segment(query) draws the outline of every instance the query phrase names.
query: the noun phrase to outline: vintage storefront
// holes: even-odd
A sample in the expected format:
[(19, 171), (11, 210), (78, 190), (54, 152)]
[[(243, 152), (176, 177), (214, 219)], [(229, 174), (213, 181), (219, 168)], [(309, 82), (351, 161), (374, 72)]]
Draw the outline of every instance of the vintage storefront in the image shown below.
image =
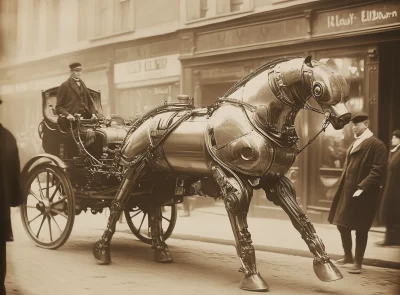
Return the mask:
[(49, 88), (58, 86), (68, 78), (70, 74), (68, 65), (74, 61), (78, 61), (82, 63), (83, 67), (82, 79), (88, 87), (101, 92), (103, 111), (105, 114), (109, 114), (109, 86), (110, 50), (107, 48), (102, 48), (83, 51), (29, 63), (25, 63), (3, 71), (4, 75), (0, 79), (1, 83), (0, 92), (3, 102), (0, 112), (1, 122), (15, 134), (20, 147), (21, 164), (23, 164), (33, 155), (41, 152), (41, 141), (38, 136), (37, 128), (43, 117), (42, 112), (42, 102), (41, 91)]
[(149, 38), (128, 43), (122, 44), (118, 44), (115, 50), (114, 75), (114, 99), (115, 99), (113, 112), (122, 116), (133, 119), (138, 117), (147, 111), (157, 106), (164, 104), (165, 101), (170, 102), (175, 101), (177, 96), (180, 92), (180, 87), (181, 65), (179, 59), (179, 38), (175, 35), (168, 35), (155, 38)]
[[(400, 127), (400, 118), (393, 113), (395, 109), (399, 110), (399, 90), (395, 86), (400, 81), (398, 71), (400, 64), (400, 1), (360, 1), (349, 6), (345, 1), (319, 1), (313, 4), (306, 4), (281, 11), (254, 15), (211, 27), (204, 27), (181, 32), (182, 92), (194, 95), (196, 105), (203, 106), (212, 103), (240, 78), (261, 64), (282, 56), (303, 56), (312, 55), (313, 59), (321, 61), (336, 69), (346, 78), (350, 92), (350, 99), (347, 104), (350, 112), (365, 111), (370, 114), (372, 131), (389, 146), (391, 129)], [(301, 153), (287, 176), (295, 183), (298, 202), (306, 211), (311, 220), (315, 222), (325, 222), (343, 165), (346, 150), (353, 141), (352, 126), (348, 125), (342, 130), (327, 129), (311, 146)], [(302, 110), (296, 120), (296, 129), (300, 138), (299, 147), (304, 146), (310, 138), (320, 130), (323, 118), (320, 114)], [(269, 202), (261, 191), (257, 191), (253, 199), (250, 214), (257, 217), (268, 216), (281, 217), (286, 216), (282, 210)]]

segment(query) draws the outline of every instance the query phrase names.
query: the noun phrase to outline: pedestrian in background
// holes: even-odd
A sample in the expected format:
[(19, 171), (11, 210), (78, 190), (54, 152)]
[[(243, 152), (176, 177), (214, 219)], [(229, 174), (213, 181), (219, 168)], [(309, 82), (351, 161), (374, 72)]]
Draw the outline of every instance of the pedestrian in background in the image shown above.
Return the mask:
[(400, 180), (400, 129), (396, 129), (392, 134), (392, 138), (391, 142), (393, 148), (390, 153), (389, 158), (387, 179), (382, 199), (380, 212), (379, 216), (384, 220), (386, 228), (385, 238), (382, 242), (378, 242), (377, 245), (382, 246), (400, 246), (400, 184), (398, 183)]
[(0, 241), (1, 271), (0, 278), (1, 282), (0, 289), (2, 295), (6, 293), (5, 287), (6, 267), (6, 242), (13, 241), (13, 237), (10, 212), (10, 207), (15, 207), (20, 205), (22, 201), (22, 195), (20, 185), (20, 164), (16, 140), (12, 134), (0, 124), (0, 212), (1, 224)]
[[(375, 137), (368, 127), (370, 123), (368, 115), (363, 112), (353, 115), (351, 120), (355, 139), (348, 151), (340, 180), (338, 189), (334, 197), (328, 219), (330, 223), (337, 225), (341, 238), (344, 251), (344, 257), (336, 262), (340, 265), (350, 263), (355, 264), (350, 268), (349, 273), (356, 274), (361, 273), (363, 259), (368, 239), (368, 233), (370, 229), (377, 209), (379, 193), (384, 177), (387, 165), (387, 150), (383, 142)], [(351, 231), (356, 230), (355, 249), (355, 259), (353, 259), (352, 248), (352, 240)]]

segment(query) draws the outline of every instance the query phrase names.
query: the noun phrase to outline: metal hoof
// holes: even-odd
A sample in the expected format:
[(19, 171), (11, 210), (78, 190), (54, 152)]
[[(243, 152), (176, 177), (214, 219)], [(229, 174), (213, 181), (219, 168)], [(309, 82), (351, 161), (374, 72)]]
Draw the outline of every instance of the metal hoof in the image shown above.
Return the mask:
[(111, 262), (110, 248), (109, 247), (104, 245), (101, 241), (99, 241), (95, 243), (93, 250), (93, 254), (95, 259), (98, 264), (105, 265), (110, 264)]
[(314, 271), (316, 275), (321, 281), (328, 282), (342, 279), (343, 277), (339, 270), (338, 270), (336, 266), (335, 267), (331, 261), (330, 261), (323, 263), (320, 262), (314, 259), (313, 264)]
[(264, 291), (264, 292), (269, 290), (269, 286), (268, 285), (264, 280), (258, 272), (257, 274), (249, 275), (245, 275), (242, 279), (241, 283), (240, 284), (240, 289), (251, 291)]
[(165, 250), (155, 250), (155, 261), (161, 263), (165, 263), (172, 262), (173, 260), (171, 255), (170, 254), (168, 249), (163, 249)]

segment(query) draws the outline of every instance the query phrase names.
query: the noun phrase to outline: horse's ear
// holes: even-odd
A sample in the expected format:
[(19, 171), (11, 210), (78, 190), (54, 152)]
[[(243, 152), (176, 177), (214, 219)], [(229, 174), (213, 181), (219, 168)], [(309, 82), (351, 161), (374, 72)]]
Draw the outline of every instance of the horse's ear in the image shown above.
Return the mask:
[(305, 64), (310, 67), (314, 67), (312, 65), (312, 56), (310, 55), (306, 57), (304, 61)]

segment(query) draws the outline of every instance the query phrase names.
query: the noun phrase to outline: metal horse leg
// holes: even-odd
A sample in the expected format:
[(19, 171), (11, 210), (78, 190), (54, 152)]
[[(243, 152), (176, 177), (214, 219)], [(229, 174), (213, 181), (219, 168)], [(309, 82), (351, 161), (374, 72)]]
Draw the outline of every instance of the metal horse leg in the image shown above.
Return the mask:
[(248, 230), (247, 219), (247, 215), (252, 195), (252, 188), (248, 186), (247, 187), (245, 182), (241, 181), (239, 177), (232, 173), (233, 177), (227, 177), (223, 170), (219, 167), (213, 167), (213, 174), (214, 178), (220, 187), (222, 192), (225, 205), (236, 241), (236, 247), (238, 255), (242, 265), (240, 271), (244, 273), (244, 277), (243, 277), (239, 287), (244, 290), (257, 291), (267, 291), (269, 287), (257, 270), (256, 265), (255, 251), (252, 244), (251, 235)]
[(130, 194), (137, 180), (145, 170), (145, 163), (141, 163), (139, 166), (135, 166), (129, 169), (126, 173), (117, 192), (115, 199), (111, 202), (110, 214), (108, 222), (107, 227), (100, 240), (95, 243), (93, 250), (93, 254), (96, 260), (100, 264), (111, 264), (110, 243), (113, 235), (115, 231), (116, 225), (123, 210), (126, 204), (129, 199)]
[(344, 278), (340, 272), (332, 263), (329, 256), (325, 251), (325, 247), (321, 239), (317, 235), (313, 226), (299, 206), (296, 200), (296, 193), (292, 182), (287, 177), (281, 177), (275, 183), (272, 179), (271, 183), (265, 179), (260, 181), (260, 185), (265, 191), (268, 199), (281, 207), (289, 216), (294, 227), (297, 229), (308, 246), (310, 251), (314, 256), (313, 266), (316, 276), (322, 281), (332, 281)]
[(162, 215), (161, 208), (159, 207), (152, 210), (150, 214), (150, 223), (151, 233), (150, 233), (152, 240), (152, 247), (155, 251), (154, 254), (154, 258), (156, 262), (172, 262), (172, 258), (169, 252), (168, 246), (163, 239), (162, 220)]

